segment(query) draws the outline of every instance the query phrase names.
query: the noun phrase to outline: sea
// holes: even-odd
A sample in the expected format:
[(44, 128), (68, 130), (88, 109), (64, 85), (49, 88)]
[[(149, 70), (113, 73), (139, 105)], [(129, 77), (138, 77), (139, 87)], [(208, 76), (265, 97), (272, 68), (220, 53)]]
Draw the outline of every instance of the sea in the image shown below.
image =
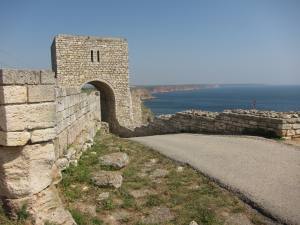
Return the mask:
[(173, 114), (177, 112), (192, 109), (196, 109), (216, 112), (220, 112), (226, 109), (252, 109), (278, 111), (300, 111), (300, 85), (279, 86), (271, 85), (247, 86), (232, 86), (228, 86), (188, 91), (182, 91), (163, 93), (159, 93), (153, 94), (155, 98), (150, 100), (146, 100), (144, 104), (153, 111), (155, 115), (168, 114)]

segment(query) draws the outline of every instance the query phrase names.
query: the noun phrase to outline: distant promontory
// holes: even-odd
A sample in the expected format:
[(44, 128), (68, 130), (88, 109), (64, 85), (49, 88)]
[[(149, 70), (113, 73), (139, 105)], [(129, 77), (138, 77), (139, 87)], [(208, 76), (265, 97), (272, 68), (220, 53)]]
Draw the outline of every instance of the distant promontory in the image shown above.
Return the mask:
[(162, 85), (140, 86), (140, 85), (132, 87), (136, 92), (138, 92), (141, 97), (142, 100), (146, 100), (155, 98), (153, 95), (153, 94), (158, 93), (164, 93), (182, 91), (190, 91), (209, 88), (215, 88), (220, 86), (216, 84), (184, 84), (182, 85)]

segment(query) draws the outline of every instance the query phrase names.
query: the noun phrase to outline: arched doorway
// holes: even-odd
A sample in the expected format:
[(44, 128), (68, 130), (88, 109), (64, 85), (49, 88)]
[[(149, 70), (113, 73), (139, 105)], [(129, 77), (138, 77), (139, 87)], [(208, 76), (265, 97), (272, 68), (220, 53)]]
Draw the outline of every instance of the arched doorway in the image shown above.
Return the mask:
[(111, 86), (106, 83), (102, 81), (96, 80), (92, 81), (90, 81), (83, 85), (82, 87), (82, 91), (96, 90), (100, 92), (100, 105), (101, 109), (99, 113), (101, 114), (101, 121), (106, 122), (108, 123), (112, 132), (115, 132), (117, 128), (118, 123), (116, 117), (116, 110), (115, 95), (113, 90)]

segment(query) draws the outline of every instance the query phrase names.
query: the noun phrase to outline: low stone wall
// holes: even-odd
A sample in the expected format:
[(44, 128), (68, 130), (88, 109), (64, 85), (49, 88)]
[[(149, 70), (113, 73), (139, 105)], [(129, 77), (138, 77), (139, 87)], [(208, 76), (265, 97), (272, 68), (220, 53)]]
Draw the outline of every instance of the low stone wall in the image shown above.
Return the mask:
[(136, 130), (128, 135), (131, 136), (140, 136), (160, 134), (175, 133), (183, 132), (202, 133), (231, 134), (247, 134), (271, 136), (275, 137), (276, 136), (287, 139), (300, 138), (300, 112), (277, 112), (269, 111), (247, 110), (227, 110), (220, 113), (192, 110), (177, 113), (173, 115), (163, 115), (155, 118), (154, 121), (145, 126), (134, 129)]

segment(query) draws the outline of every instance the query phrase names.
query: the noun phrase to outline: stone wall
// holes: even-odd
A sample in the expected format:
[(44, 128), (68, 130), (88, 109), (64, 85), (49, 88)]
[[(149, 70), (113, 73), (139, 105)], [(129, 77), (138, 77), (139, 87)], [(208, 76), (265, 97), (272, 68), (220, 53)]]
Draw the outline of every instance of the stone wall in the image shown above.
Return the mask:
[(55, 146), (53, 140), (56, 135), (56, 115), (55, 92), (55, 84), (54, 73), (46, 71), (8, 70), (0, 70), (0, 179), (0, 195), (6, 207), (10, 209), (10, 213), (13, 218), (17, 213), (26, 204), (27, 210), (31, 215), (36, 224), (41, 224), (47, 220), (61, 224), (75, 224), (69, 212), (63, 209), (54, 184), (61, 175), (55, 164)]
[(232, 134), (239, 134), (258, 135), (274, 137), (281, 137), (287, 139), (300, 138), (300, 112), (276, 112), (268, 111), (246, 110), (227, 110), (220, 113), (192, 110), (190, 111), (180, 112), (173, 115), (165, 115), (154, 118), (154, 121), (145, 126), (136, 128), (134, 132), (128, 134), (128, 136), (139, 136), (159, 134), (174, 133), (184, 132), (201, 133)]
[(97, 131), (101, 127), (100, 94), (97, 90), (90, 93), (81, 93), (81, 90), (77, 88), (64, 88), (56, 88), (56, 128), (57, 134), (54, 141), (55, 145), (55, 155), (58, 160), (57, 163), (58, 167), (62, 169), (67, 167), (70, 162), (76, 163), (77, 159), (81, 156), (83, 150), (85, 150), (89, 145), (93, 143), (93, 139)]
[(82, 152), (92, 145), (94, 136), (101, 125), (100, 94), (97, 90), (90, 93), (81, 93), (80, 88), (56, 87), (55, 73), (48, 71), (10, 70), (0, 70), (0, 182), (0, 197), (10, 211), (11, 216), (14, 217), (23, 205), (27, 205), (27, 210), (32, 216), (36, 224), (42, 224), (46, 220), (61, 224), (75, 224), (69, 212), (64, 210), (54, 185), (61, 180), (61, 170), (65, 169), (71, 163), (76, 163)]
[(130, 129), (134, 127), (133, 117), (132, 104), (129, 86), (128, 61), (128, 47), (126, 39), (120, 38), (105, 38), (86, 36), (58, 35), (55, 38), (51, 48), (52, 56), (52, 65), (57, 77), (58, 86), (75, 87), (81, 87), (85, 84), (91, 82), (100, 91), (103, 98), (103, 106), (108, 113), (109, 119), (103, 115), (103, 120), (110, 123), (112, 129), (117, 130), (118, 126)]
[(131, 89), (132, 106), (133, 120), (134, 127), (139, 127), (143, 125), (142, 112), (142, 102), (140, 93), (134, 89)]

